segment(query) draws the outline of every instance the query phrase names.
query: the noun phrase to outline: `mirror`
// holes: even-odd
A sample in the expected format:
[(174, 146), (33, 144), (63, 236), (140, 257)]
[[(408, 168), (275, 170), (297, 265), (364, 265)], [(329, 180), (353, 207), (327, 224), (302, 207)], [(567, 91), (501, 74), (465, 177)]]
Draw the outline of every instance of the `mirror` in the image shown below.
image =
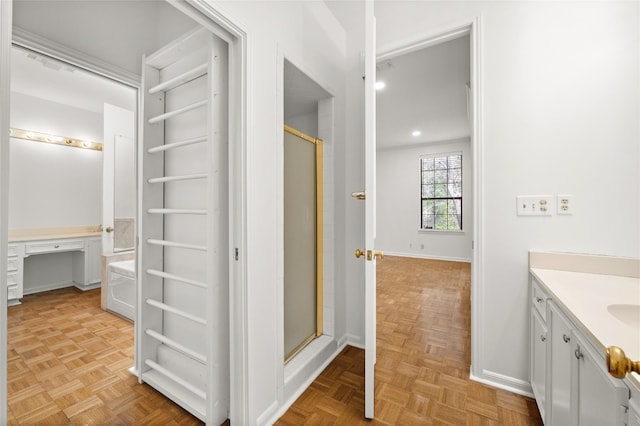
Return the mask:
[(120, 136), (114, 136), (114, 245), (113, 252), (119, 252), (134, 249), (135, 233), (136, 191), (135, 141), (131, 138)]

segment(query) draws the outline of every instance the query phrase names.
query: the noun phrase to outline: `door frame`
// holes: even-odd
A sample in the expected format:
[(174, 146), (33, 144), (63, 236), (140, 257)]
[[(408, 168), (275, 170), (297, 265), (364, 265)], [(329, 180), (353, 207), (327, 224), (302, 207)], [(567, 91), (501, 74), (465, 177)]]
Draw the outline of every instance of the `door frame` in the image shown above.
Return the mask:
[[(235, 424), (245, 424), (248, 419), (248, 372), (247, 269), (246, 243), (247, 215), (247, 183), (246, 172), (248, 129), (247, 124), (247, 106), (251, 99), (247, 89), (247, 32), (230, 17), (213, 8), (206, 0), (165, 0), (177, 9), (228, 42), (230, 70), (229, 75), (229, 137), (235, 141), (229, 154), (230, 178), (229, 223), (230, 258), (230, 375), (233, 379), (230, 383), (230, 407), (229, 418)], [(12, 0), (1, 0), (0, 5), (0, 105), (0, 276), (5, 277), (0, 282), (6, 283), (7, 270), (9, 163), (10, 71), (12, 39), (17, 44), (64, 61), (136, 88), (138, 92), (138, 106), (141, 100), (140, 77), (95, 58), (29, 33), (12, 28)], [(0, 291), (0, 423), (5, 423), (7, 418), (7, 291)], [(142, 118), (138, 117), (137, 128)]]
[(484, 230), (483, 201), (484, 197), (483, 122), (482, 51), (482, 17), (478, 16), (470, 20), (456, 23), (432, 33), (424, 34), (418, 37), (379, 49), (376, 58), (376, 62), (395, 57), (445, 42), (468, 34), (470, 38), (470, 90), (471, 98), (469, 115), (471, 123), (471, 140), (473, 192), (472, 197), (473, 224), (472, 241), (471, 289), (470, 295), (471, 301), (471, 355), (470, 378), (476, 381), (482, 381), (482, 370), (476, 371), (484, 365), (481, 335), (484, 327), (484, 263), (483, 259), (484, 247)]
[(0, 286), (2, 290), (0, 294), (0, 423), (7, 423), (7, 401), (7, 291), (5, 290), (7, 281), (8, 229), (9, 171), (9, 143), (10, 113), (9, 109), (10, 101), (10, 72), (12, 29), (12, 1), (0, 1), (0, 278)]

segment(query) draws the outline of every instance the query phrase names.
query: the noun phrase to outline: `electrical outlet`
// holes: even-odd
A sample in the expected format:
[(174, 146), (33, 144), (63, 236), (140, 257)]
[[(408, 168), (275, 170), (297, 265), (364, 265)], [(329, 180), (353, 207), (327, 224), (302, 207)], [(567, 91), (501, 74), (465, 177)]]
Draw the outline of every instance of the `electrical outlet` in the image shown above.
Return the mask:
[(548, 195), (537, 195), (533, 196), (516, 196), (517, 204), (517, 216), (551, 216), (553, 211), (552, 201), (552, 197)]
[(573, 215), (573, 196), (569, 194), (558, 194), (557, 197), (557, 215)]

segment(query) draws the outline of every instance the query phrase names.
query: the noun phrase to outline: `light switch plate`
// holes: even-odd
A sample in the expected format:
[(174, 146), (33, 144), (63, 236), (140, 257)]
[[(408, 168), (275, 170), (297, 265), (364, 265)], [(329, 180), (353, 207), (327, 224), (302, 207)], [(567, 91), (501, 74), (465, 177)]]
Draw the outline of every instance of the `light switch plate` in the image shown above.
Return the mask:
[(553, 197), (549, 195), (535, 195), (531, 196), (516, 196), (517, 206), (517, 216), (551, 216), (553, 213)]

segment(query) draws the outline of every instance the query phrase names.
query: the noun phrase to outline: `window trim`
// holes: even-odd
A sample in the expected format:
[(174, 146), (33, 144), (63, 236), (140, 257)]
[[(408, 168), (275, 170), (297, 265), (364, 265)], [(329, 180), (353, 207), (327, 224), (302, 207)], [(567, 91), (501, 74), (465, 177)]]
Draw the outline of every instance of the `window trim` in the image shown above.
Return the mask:
[[(463, 161), (464, 154), (462, 150), (455, 150), (457, 151), (441, 152), (430, 154), (424, 154), (419, 156), (419, 180), (420, 208), (419, 231), (429, 233), (429, 232), (444, 233), (461, 234), (465, 231), (463, 219), (463, 205), (464, 198), (463, 194), (464, 180), (465, 180), (463, 176), (464, 172)], [(428, 198), (423, 197), (423, 159), (441, 157), (445, 156), (447, 157), (454, 156), (460, 156), (460, 186), (461, 195), (458, 197), (426, 197)], [(434, 224), (434, 228), (431, 229), (423, 227), (423, 202), (426, 200), (460, 200), (460, 229), (436, 229)]]

